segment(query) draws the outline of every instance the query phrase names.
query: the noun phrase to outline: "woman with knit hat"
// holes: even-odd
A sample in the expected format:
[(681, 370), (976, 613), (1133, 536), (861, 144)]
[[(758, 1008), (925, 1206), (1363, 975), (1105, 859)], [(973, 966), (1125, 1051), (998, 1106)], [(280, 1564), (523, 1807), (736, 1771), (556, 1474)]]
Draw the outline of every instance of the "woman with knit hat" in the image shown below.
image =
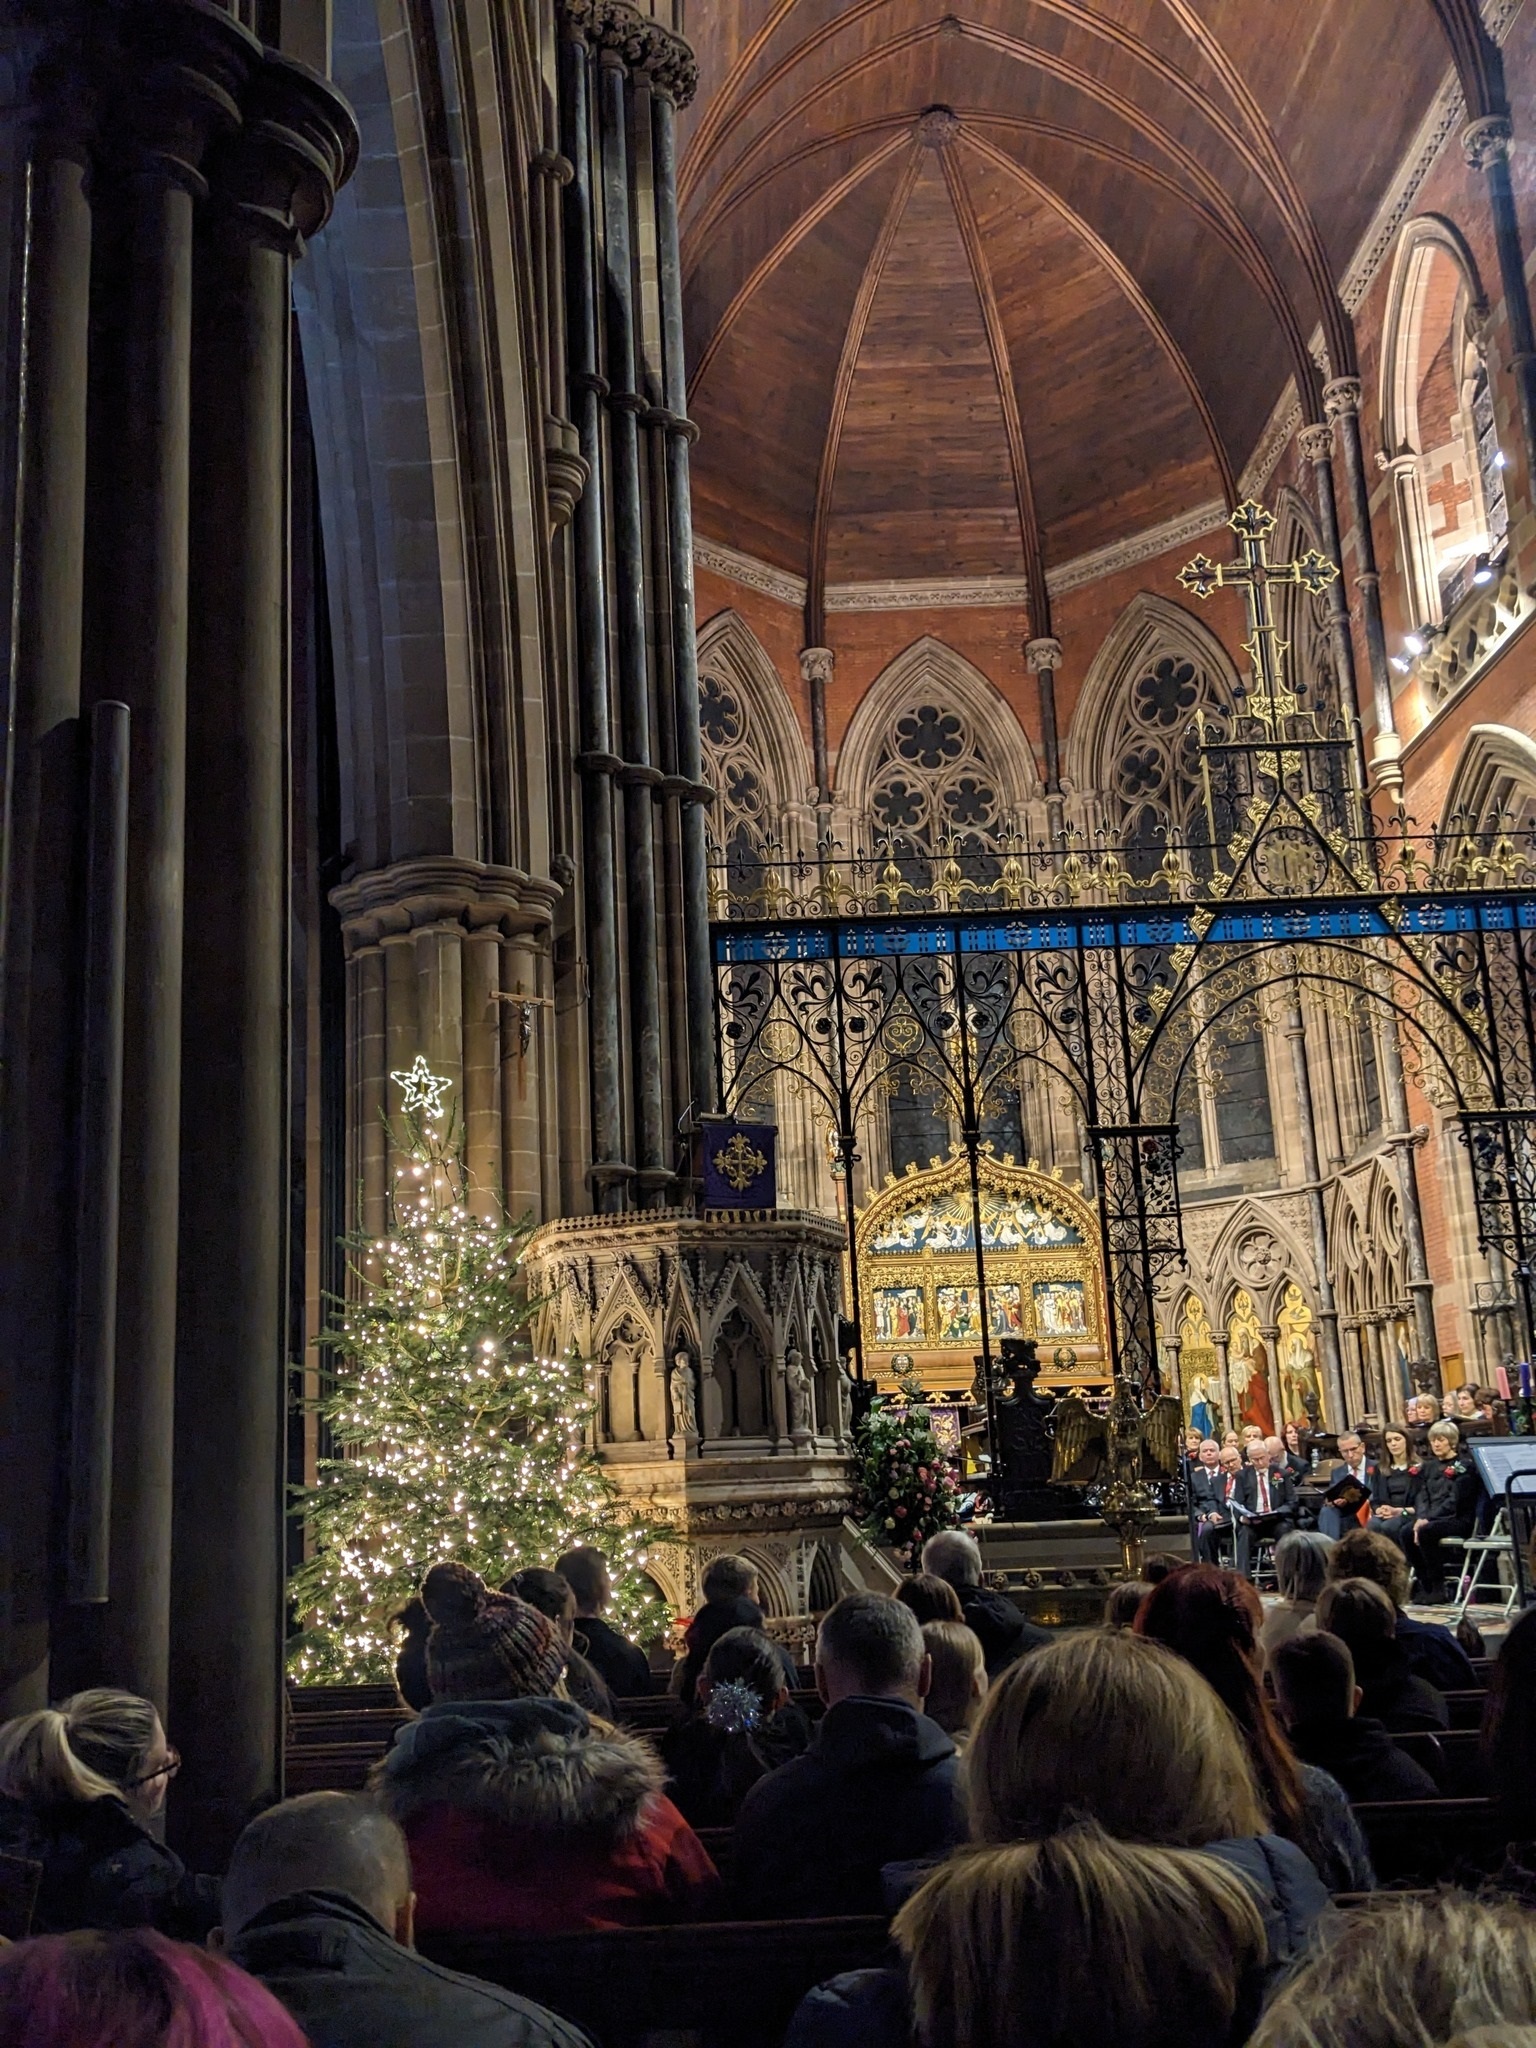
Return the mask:
[(433, 1624), (425, 1654), (433, 1705), (397, 1734), (394, 1747), (375, 1772), (375, 1796), (408, 1835), (416, 1895), (418, 1932), (547, 1933), (674, 1921), (697, 1916), (718, 1889), (718, 1873), (703, 1846), (663, 1791), (664, 1771), (650, 1745), (594, 1719), (565, 1696), (566, 1647), (554, 1622), (514, 1595), (492, 1593), (468, 1567), (446, 1562), (429, 1570), (420, 1593)]

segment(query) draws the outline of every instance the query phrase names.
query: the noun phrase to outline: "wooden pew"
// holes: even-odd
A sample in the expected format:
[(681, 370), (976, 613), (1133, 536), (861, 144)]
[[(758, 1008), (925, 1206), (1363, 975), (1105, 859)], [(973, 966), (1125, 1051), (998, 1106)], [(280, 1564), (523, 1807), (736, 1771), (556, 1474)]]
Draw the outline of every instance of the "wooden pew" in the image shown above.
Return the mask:
[(1448, 1691), (1443, 1695), (1449, 1708), (1452, 1730), (1480, 1729), (1488, 1697), (1486, 1690), (1474, 1690)]
[(1444, 1797), (1484, 1797), (1489, 1791), (1488, 1776), (1482, 1755), (1480, 1732), (1468, 1729), (1455, 1729), (1437, 1733), (1417, 1732), (1396, 1734), (1391, 1739), (1401, 1750), (1430, 1771)]
[(1357, 1804), (1352, 1808), (1367, 1838), (1378, 1880), (1384, 1886), (1431, 1886), (1468, 1872), (1489, 1873), (1500, 1866), (1504, 1849), (1503, 1830), (1492, 1801), (1478, 1798), (1448, 1799)]
[(583, 2027), (605, 2048), (636, 2048), (652, 2033), (697, 2032), (710, 2048), (778, 2048), (793, 2010), (805, 1992), (822, 1980), (848, 1970), (878, 1966), (889, 1960), (887, 1924), (882, 1917), (858, 1917), (823, 1920), (719, 1923), (545, 1936), (421, 1935), (418, 1946), (432, 1960), (530, 1996)]

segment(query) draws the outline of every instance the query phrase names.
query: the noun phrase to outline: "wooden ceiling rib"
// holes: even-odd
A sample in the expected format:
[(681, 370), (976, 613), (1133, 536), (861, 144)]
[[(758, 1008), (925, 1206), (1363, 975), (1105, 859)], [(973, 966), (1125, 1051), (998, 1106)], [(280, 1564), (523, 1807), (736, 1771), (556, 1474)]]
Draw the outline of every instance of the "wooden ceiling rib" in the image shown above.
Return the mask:
[(982, 312), (1005, 426), (1019, 522), (1032, 634), (1049, 634), (1050, 624), (1043, 551), (1030, 474), (1028, 455), (1006, 336), (975, 213), (955, 147), (946, 145), (939, 153), (948, 190)]
[[(1501, 61), (1472, 0), (1317, 0), (1305, 19), (1243, 0), (735, 0), (698, 22), (702, 91), (684, 121), (683, 252), (702, 530), (806, 577), (808, 634), (822, 636), (826, 582), (1017, 574), (1042, 591), (1045, 560), (1109, 545), (1237, 488), (1235, 475), (1291, 376), (1306, 420), (1320, 418), (1322, 376), (1307, 339), (1321, 320), (1327, 375), (1355, 373), (1355, 336), (1335, 285), (1454, 59), (1472, 107), (1500, 101)], [(1346, 78), (1389, 81), (1369, 122), (1352, 120)]]
[(921, 165), (920, 150), (914, 145), (893, 192), (881, 229), (864, 270), (846, 328), (836, 374), (818, 473), (811, 529), (809, 574), (807, 578), (806, 629), (808, 645), (825, 645), (825, 599), (828, 520), (841, 438), (859, 355), (869, 317), (887, 261)]

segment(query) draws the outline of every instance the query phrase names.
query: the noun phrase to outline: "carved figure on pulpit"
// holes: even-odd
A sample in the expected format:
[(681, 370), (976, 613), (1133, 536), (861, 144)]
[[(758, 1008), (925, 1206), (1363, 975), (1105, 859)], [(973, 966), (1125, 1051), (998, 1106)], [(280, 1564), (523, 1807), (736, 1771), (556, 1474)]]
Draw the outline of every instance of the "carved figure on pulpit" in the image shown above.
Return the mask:
[(703, 1427), (702, 1440), (706, 1442), (717, 1441), (724, 1436), (724, 1402), (722, 1389), (712, 1361), (705, 1361), (702, 1372), (701, 1398)]
[(686, 1351), (680, 1350), (675, 1353), (673, 1368), (670, 1377), (670, 1387), (673, 1415), (673, 1436), (681, 1438), (698, 1438), (698, 1420), (693, 1369)]
[(844, 1361), (840, 1356), (836, 1363), (834, 1380), (836, 1411), (833, 1421), (835, 1440), (840, 1448), (847, 1448), (851, 1442), (852, 1423), (853, 1384)]
[(786, 1393), (791, 1436), (809, 1436), (814, 1432), (812, 1392), (799, 1349), (790, 1345), (785, 1354)]

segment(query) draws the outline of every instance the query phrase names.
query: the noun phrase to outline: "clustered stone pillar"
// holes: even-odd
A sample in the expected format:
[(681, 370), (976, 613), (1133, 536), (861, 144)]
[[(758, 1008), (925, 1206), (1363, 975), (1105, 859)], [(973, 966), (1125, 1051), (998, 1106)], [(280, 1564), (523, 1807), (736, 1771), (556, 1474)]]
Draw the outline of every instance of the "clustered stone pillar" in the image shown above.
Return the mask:
[[(205, 1856), (222, 1854), (243, 1812), (279, 1787), (283, 1520), (280, 1446), (285, 1383), (288, 659), (289, 269), (356, 160), (351, 112), (319, 77), (267, 50), (232, 14), (198, 0), (132, 0), (114, 9), (58, 9), (58, 49), (34, 73), (31, 311), (24, 340), (29, 413), (18, 625), (18, 809), (7, 905), (13, 985), (31, 993), (5, 1008), (6, 1146), (49, 1172), (5, 1217), (4, 1448), (3, 1549), (14, 1595), (0, 1639), (0, 1711), (94, 1682), (125, 1686), (170, 1707)], [(68, 1142), (87, 1099), (120, 1127)], [(115, 1249), (78, 1244), (82, 1217), (118, 1232)], [(124, 821), (86, 817), (87, 786)], [(92, 932), (90, 975), (80, 978), (80, 930)]]
[(1299, 983), (1292, 977), (1286, 990), (1283, 1032), (1289, 1044), (1314, 1266), (1317, 1280), (1323, 1376), (1328, 1419), (1337, 1429), (1349, 1416), (1344, 1394), (1338, 1318), (1331, 1272), (1311, 1075)]
[[(1297, 439), (1303, 457), (1313, 468), (1323, 553), (1340, 570), (1327, 592), (1330, 642), (1342, 700), (1341, 707), (1363, 733), (1363, 722), (1353, 638), (1351, 634), (1332, 460), (1333, 430), (1328, 423), (1311, 423), (1301, 428)], [(1366, 773), (1362, 744), (1360, 757), (1362, 781)]]
[(1063, 827), (1062, 799), (1055, 677), (1062, 660), (1062, 644), (1053, 636), (1039, 636), (1026, 643), (1025, 653), (1028, 669), (1037, 676), (1045, 767), (1045, 786), (1050, 833), (1053, 841), (1060, 837)]
[(1360, 426), (1361, 381), (1357, 375), (1333, 378), (1324, 388), (1324, 405), (1328, 420), (1336, 425), (1346, 473), (1350, 511), (1356, 538), (1355, 584), (1358, 589), (1371, 685), (1375, 730), (1370, 765), (1376, 783), (1391, 794), (1402, 788), (1401, 741), (1396, 729), (1370, 508), (1369, 491)]
[[(600, 1208), (665, 1204), (678, 1183), (676, 1134), (714, 1104), (713, 1001), (704, 808), (713, 794), (703, 780), (693, 602), (689, 459), (676, 184), (676, 111), (693, 93), (697, 73), (688, 45), (625, 0), (561, 0), (561, 143), (572, 173), (565, 189), (567, 340), (572, 406), (587, 474), (574, 520), (574, 568), (580, 684), (584, 922), (589, 981), (594, 1197)], [(676, 925), (663, 937), (664, 892), (675, 902)]]
[(815, 779), (819, 842), (825, 843), (829, 837), (832, 799), (827, 728), (827, 692), (835, 673), (835, 651), (826, 646), (808, 646), (800, 650), (799, 661), (801, 678), (807, 688), (812, 740), (812, 771)]

